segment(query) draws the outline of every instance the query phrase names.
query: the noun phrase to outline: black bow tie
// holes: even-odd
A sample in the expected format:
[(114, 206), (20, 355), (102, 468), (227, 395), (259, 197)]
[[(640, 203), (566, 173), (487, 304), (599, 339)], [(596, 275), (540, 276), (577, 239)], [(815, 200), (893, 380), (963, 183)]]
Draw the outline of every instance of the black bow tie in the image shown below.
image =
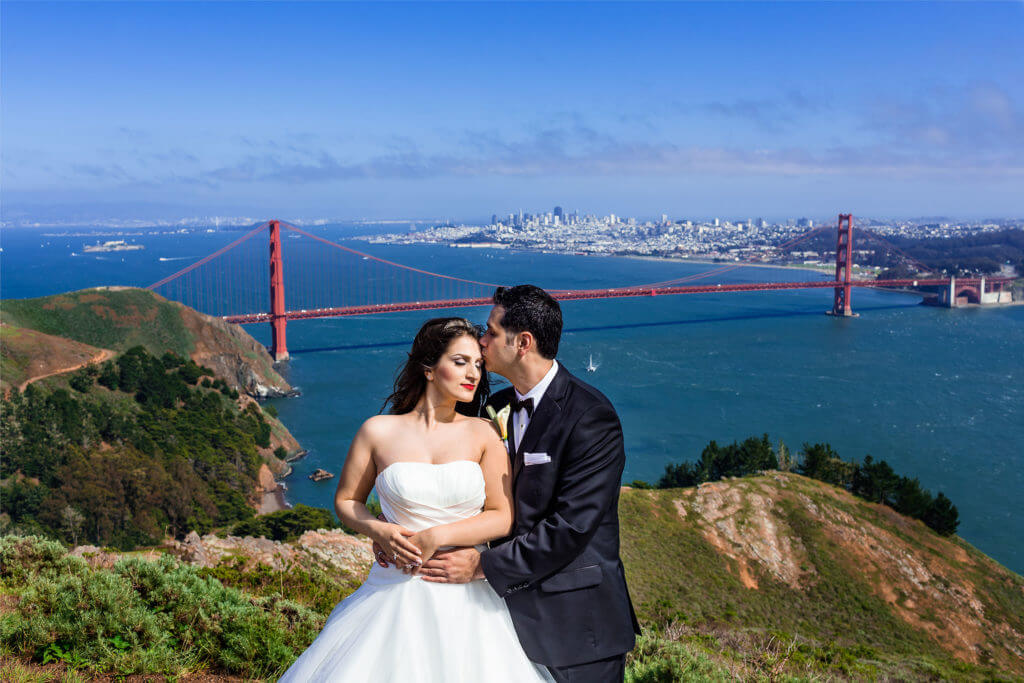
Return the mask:
[(520, 401), (514, 398), (512, 400), (510, 405), (512, 413), (516, 413), (521, 409), (525, 409), (529, 418), (531, 417), (534, 409), (534, 401), (531, 396)]

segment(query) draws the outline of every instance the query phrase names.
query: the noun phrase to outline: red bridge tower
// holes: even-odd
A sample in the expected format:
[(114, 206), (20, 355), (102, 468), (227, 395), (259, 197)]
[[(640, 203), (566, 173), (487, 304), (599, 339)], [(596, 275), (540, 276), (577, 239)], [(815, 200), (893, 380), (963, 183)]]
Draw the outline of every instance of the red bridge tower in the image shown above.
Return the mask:
[(275, 362), (289, 359), (286, 343), (286, 325), (287, 321), (284, 295), (283, 266), (280, 235), (280, 223), (277, 219), (269, 222), (270, 276), (271, 322), (272, 336), (271, 354)]
[(856, 317), (851, 308), (851, 273), (850, 269), (852, 265), (852, 235), (853, 231), (852, 214), (840, 214), (838, 218), (835, 281), (843, 285), (834, 287), (834, 303), (833, 308), (829, 313), (834, 316), (847, 317)]

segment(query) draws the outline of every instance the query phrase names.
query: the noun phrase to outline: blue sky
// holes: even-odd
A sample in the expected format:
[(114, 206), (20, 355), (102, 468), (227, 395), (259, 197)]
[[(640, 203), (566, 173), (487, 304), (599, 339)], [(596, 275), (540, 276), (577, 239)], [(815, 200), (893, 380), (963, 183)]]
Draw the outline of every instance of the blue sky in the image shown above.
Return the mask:
[(684, 217), (831, 216), (843, 210), (866, 216), (1024, 216), (1024, 3), (422, 3), (28, 3), (2, 2), (2, 211), (6, 220), (74, 218), (165, 219), (214, 214), (297, 219), (447, 217), (467, 220), (515, 210), (548, 210), (556, 204), (589, 212)]

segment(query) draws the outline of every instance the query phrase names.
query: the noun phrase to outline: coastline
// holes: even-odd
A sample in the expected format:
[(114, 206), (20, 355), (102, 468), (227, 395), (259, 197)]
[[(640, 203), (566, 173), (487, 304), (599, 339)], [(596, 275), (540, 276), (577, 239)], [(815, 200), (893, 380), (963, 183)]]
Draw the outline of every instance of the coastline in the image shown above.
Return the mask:
[[(829, 275), (834, 266), (813, 267), (808, 265), (778, 264), (729, 261), (723, 261), (618, 253), (593, 253), (568, 250), (557, 250), (525, 247), (510, 244), (474, 243), (457, 244), (438, 241), (429, 241), (417, 242), (402, 242), (411, 245), (459, 247), (472, 247), (482, 249), (492, 249), (531, 253), (545, 253), (575, 256), (610, 258), (623, 258), (659, 262), (696, 264), (700, 265), (750, 267), (759, 268), (775, 268), (806, 271)], [(354, 239), (369, 241), (367, 237), (361, 236)]]
[(826, 267), (817, 268), (811, 266), (801, 265), (757, 263), (729, 261), (720, 261), (697, 259), (625, 254), (610, 254), (606, 256), (660, 262), (683, 263), (718, 266), (722, 267), (729, 266), (774, 269), (800, 270), (828, 275), (830, 269)]
[(257, 509), (257, 514), (261, 515), (288, 509), (290, 506), (286, 500), (284, 493), (285, 489), (283, 485), (276, 480), (268, 465), (262, 464), (259, 471), (259, 489), (261, 493), (260, 502)]

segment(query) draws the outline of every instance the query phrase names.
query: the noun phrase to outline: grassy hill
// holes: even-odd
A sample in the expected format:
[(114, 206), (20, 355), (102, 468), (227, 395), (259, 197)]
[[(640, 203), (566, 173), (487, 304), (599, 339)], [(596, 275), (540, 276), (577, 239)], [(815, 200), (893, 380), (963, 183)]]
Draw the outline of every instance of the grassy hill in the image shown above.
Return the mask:
[(30, 329), (0, 323), (0, 393), (5, 393), (13, 387), (22, 387), (25, 383), (34, 379), (72, 370), (89, 363), (102, 361), (111, 355), (111, 351)]
[(747, 677), (776, 671), (794, 674), (906, 679), (976, 679), (1024, 677), (1024, 580), (957, 537), (942, 538), (920, 522), (852, 496), (845, 490), (791, 473), (777, 472), (683, 489), (625, 491), (621, 501), (623, 555), (630, 587), (642, 621), (652, 629), (651, 649), (660, 656), (677, 651), (680, 663), (703, 662), (719, 673)]
[(274, 369), (272, 359), (263, 347), (237, 327), (165, 299), (148, 290), (122, 287), (101, 287), (39, 298), (3, 300), (0, 312), (0, 321), (12, 328), (24, 328), (99, 348), (122, 352), (135, 346), (142, 346), (156, 356), (168, 351), (212, 368), (235, 389), (245, 393), (260, 394), (259, 385), (270, 394), (285, 394), (292, 388)]
[(0, 318), (7, 324), (31, 329), (98, 347), (121, 351), (140, 345), (155, 353), (171, 351), (187, 358), (194, 349), (194, 341), (182, 318), (180, 307), (147, 290), (130, 288), (96, 288), (40, 298), (4, 300)]
[[(31, 379), (71, 371), (86, 363), (104, 360), (139, 345), (156, 356), (171, 352), (209, 368), (235, 391), (255, 397), (287, 395), (293, 389), (276, 370), (268, 352), (241, 328), (167, 300), (148, 290), (123, 287), (101, 287), (32, 299), (9, 299), (0, 303), (0, 393), (5, 393)], [(288, 467), (272, 453), (280, 446), (290, 455), (296, 455), (302, 448), (281, 422), (268, 414), (267, 419), (272, 429), (272, 446), (261, 453), (274, 473), (282, 474)], [(62, 383), (59, 379), (46, 383), (55, 388), (67, 387), (67, 376)]]
[[(833, 486), (789, 473), (773, 473), (682, 489), (622, 491), (622, 552), (630, 588), (645, 631), (629, 660), (627, 681), (786, 680), (1024, 680), (1024, 580), (956, 537), (944, 538), (920, 523), (883, 506), (866, 503)], [(180, 680), (212, 680), (211, 676), (274, 679), (315, 635), (335, 600), (349, 593), (370, 565), (369, 553), (353, 539), (343, 539), (332, 552), (329, 534), (312, 532), (291, 543), (205, 537), (178, 556), (207, 558), (194, 566), (166, 557), (159, 560), (163, 599), (124, 583), (126, 578), (152, 575), (132, 553), (118, 562), (96, 556), (88, 569), (53, 546), (9, 538), (0, 541), (0, 650), (12, 674), (61, 676), (69, 663), (86, 680), (97, 670), (126, 674), (147, 672), (180, 675)], [(179, 612), (181, 596), (209, 596), (209, 601), (260, 609), (235, 607), (241, 624), (226, 652), (197, 648), (161, 649), (164, 636), (155, 631), (131, 636), (151, 639), (121, 650), (87, 639), (69, 646), (58, 634), (88, 632), (91, 615), (59, 602), (50, 586), (58, 574), (72, 574), (98, 601), (118, 586), (132, 614), (110, 616), (103, 626), (111, 634), (147, 616)], [(281, 558), (312, 552), (314, 557), (345, 556), (344, 570), (319, 568), (317, 561), (281, 562)], [(197, 643), (227, 636), (219, 625), (198, 622), (188, 639)], [(60, 654), (49, 674), (30, 659), (47, 650)], [(168, 636), (184, 640), (167, 621)], [(190, 588), (176, 591), (176, 581)]]

